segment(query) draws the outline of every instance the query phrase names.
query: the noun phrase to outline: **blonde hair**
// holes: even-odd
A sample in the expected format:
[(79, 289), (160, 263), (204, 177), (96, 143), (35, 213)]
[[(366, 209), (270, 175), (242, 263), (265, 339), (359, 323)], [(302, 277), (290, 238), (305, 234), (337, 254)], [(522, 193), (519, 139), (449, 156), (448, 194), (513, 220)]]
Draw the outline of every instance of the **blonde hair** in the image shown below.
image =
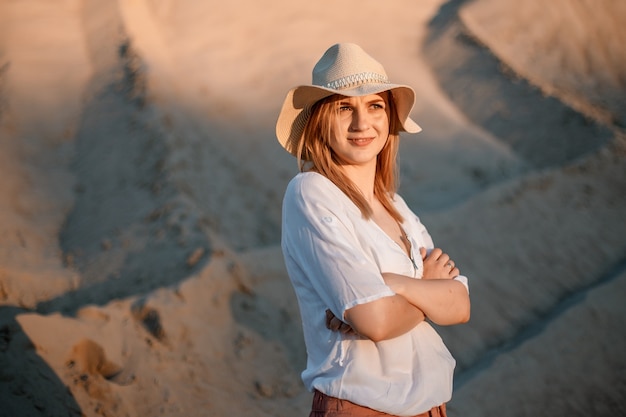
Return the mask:
[[(300, 172), (314, 171), (324, 175), (349, 197), (360, 210), (364, 218), (369, 219), (373, 213), (372, 208), (356, 185), (341, 171), (337, 156), (330, 146), (330, 140), (337, 113), (336, 100), (341, 95), (333, 95), (317, 102), (313, 105), (296, 152)], [(392, 198), (396, 193), (398, 182), (398, 170), (396, 161), (399, 144), (399, 136), (400, 124), (392, 94), (389, 90), (383, 97), (387, 104), (386, 108), (389, 121), (389, 135), (385, 145), (378, 155), (374, 184), (374, 194), (395, 220), (402, 222), (403, 218), (393, 205)]]

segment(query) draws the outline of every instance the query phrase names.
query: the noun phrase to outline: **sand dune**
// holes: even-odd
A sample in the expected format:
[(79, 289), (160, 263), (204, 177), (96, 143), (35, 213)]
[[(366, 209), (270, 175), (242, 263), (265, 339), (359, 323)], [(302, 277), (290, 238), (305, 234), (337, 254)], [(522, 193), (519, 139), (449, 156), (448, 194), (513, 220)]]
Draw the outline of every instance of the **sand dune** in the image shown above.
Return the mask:
[(298, 379), (305, 359), (298, 309), (283, 266), (279, 245), (281, 195), (295, 171), (295, 161), (278, 146), (272, 129), (285, 92), (294, 85), (307, 83), (311, 67), (328, 45), (341, 41), (355, 41), (382, 61), (393, 79), (415, 86), (419, 99), (413, 115), (425, 132), (401, 142), (402, 195), (470, 279), (473, 305), (471, 323), (440, 331), (458, 361), (456, 390), (450, 406), (450, 416), (521, 415), (623, 415), (624, 377), (626, 266), (626, 136), (624, 131), (626, 86), (622, 48), (624, 8), (618, 1), (536, 1), (398, 1), (388, 4), (359, 1), (301, 3), (235, 1), (211, 2), (63, 0), (0, 1), (0, 360), (0, 416), (283, 416), (307, 415), (311, 396)]

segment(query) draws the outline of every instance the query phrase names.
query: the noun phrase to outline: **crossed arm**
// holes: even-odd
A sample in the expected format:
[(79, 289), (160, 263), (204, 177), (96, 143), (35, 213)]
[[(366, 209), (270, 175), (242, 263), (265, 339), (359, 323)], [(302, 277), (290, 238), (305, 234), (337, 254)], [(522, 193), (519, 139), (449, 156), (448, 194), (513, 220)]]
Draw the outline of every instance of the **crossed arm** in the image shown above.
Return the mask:
[(424, 274), (422, 280), (398, 274), (388, 273), (382, 274), (386, 284), (397, 294), (347, 309), (342, 321), (327, 310), (326, 322), (329, 329), (346, 333), (355, 332), (376, 342), (396, 337), (407, 332), (426, 318), (440, 325), (451, 325), (468, 322), (470, 314), (470, 304), (469, 295), (463, 283), (453, 279), (461, 273), (448, 255), (436, 247), (429, 255), (422, 247), (421, 252), (424, 264)]

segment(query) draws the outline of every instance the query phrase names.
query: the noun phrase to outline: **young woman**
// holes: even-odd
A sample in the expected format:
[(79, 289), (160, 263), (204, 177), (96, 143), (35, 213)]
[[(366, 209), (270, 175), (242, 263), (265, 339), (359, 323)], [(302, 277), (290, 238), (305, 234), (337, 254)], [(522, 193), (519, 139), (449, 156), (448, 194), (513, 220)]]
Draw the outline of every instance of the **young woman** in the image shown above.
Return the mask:
[(310, 417), (333, 416), (445, 416), (445, 404), (451, 397), (454, 360), (438, 335), (426, 319), (443, 326), (469, 321), (470, 305), (467, 281), (447, 254), (435, 247), (425, 227), (396, 192), (396, 159), (400, 131), (416, 133), (422, 129), (409, 117), (416, 95), (410, 87), (390, 83), (382, 66), (355, 44), (337, 44), (328, 49), (313, 69), (313, 83), (289, 90), (278, 119), (276, 131), (280, 144), (298, 159), (300, 171), (288, 185), (283, 201), (282, 245), (285, 263), (299, 302), (308, 359), (301, 379), (314, 396)]

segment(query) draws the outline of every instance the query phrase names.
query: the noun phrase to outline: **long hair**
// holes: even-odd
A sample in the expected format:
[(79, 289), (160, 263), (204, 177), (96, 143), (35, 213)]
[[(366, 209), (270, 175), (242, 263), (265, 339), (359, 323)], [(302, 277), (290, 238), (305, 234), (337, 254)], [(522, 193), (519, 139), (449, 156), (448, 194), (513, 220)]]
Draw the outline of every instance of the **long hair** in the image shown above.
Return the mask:
[[(325, 176), (347, 195), (360, 210), (365, 219), (370, 219), (373, 213), (372, 208), (356, 185), (346, 176), (340, 168), (340, 162), (337, 156), (330, 146), (333, 124), (336, 123), (337, 111), (336, 103), (338, 95), (334, 95), (316, 102), (311, 109), (311, 113), (296, 151), (300, 172), (315, 171)], [(398, 170), (396, 161), (399, 144), (399, 133), (400, 125), (392, 94), (389, 90), (383, 96), (386, 102), (387, 115), (389, 120), (389, 133), (387, 141), (378, 155), (374, 184), (374, 194), (396, 221), (402, 222), (403, 218), (393, 205), (392, 199), (396, 192), (398, 183)]]

